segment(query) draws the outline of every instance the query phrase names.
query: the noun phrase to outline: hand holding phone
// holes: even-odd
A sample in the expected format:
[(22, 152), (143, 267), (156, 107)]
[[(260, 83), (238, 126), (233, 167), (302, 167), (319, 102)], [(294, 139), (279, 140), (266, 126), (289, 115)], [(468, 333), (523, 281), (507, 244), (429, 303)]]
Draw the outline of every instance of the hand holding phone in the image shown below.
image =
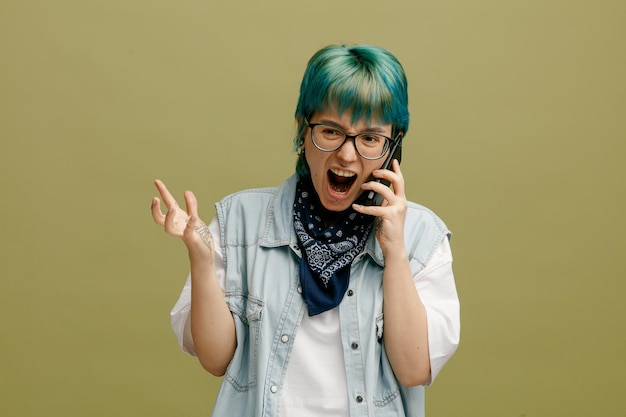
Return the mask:
[[(401, 136), (393, 142), (388, 156), (382, 165), (380, 169), (390, 169), (393, 159), (397, 159), (400, 164), (401, 159), (402, 143), (403, 137)], [(356, 202), (358, 204), (369, 206), (380, 206), (384, 199), (381, 195), (372, 190), (366, 190)], [(372, 180), (373, 181), (385, 184), (386, 186), (390, 186), (390, 182), (381, 178), (377, 178)]]

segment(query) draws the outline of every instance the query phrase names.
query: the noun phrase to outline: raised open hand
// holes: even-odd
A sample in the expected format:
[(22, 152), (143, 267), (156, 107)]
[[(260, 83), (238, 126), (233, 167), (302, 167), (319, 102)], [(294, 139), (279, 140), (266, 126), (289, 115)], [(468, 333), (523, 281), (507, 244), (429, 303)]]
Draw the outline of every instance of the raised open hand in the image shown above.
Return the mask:
[(166, 233), (173, 236), (181, 238), (186, 245), (189, 251), (190, 257), (199, 257), (212, 260), (214, 255), (213, 238), (206, 223), (199, 219), (198, 214), (198, 204), (195, 195), (190, 191), (185, 191), (184, 195), (187, 211), (182, 210), (163, 182), (157, 179), (155, 184), (167, 209), (167, 213), (163, 214), (161, 210), (161, 200), (157, 197), (153, 198), (151, 206), (152, 215), (156, 224), (163, 227)]

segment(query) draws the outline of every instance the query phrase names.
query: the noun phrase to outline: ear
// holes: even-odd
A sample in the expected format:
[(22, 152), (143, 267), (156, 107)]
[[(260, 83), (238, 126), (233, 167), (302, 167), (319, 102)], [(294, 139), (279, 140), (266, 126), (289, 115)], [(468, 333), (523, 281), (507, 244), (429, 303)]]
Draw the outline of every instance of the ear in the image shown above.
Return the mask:
[(297, 117), (295, 118), (296, 122), (296, 136), (294, 139), (294, 143), (296, 146), (296, 151), (300, 154), (305, 142), (304, 137), (304, 126), (303, 126), (305, 122), (303, 118), (301, 117)]

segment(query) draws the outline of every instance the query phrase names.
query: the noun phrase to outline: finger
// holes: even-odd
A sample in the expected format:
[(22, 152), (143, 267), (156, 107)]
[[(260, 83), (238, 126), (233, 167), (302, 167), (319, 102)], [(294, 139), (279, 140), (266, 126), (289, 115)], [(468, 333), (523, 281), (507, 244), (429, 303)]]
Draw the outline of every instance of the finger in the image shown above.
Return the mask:
[(360, 188), (365, 191), (373, 191), (379, 194), (386, 200), (392, 199), (394, 196), (394, 192), (390, 188), (390, 187), (384, 184), (377, 181), (371, 181), (364, 183)]
[(154, 182), (162, 198), (164, 203), (168, 209), (179, 206), (178, 205), (175, 199), (161, 180), (157, 179)]
[(156, 197), (152, 199), (151, 208), (152, 215), (154, 222), (160, 226), (163, 226), (165, 221), (165, 215), (161, 212), (160, 199)]
[(393, 195), (401, 197), (405, 197), (405, 192), (404, 179), (401, 172), (399, 162), (394, 159), (390, 170), (384, 169), (375, 170), (372, 174), (374, 177), (386, 180), (390, 182), (393, 188)]
[(383, 208), (379, 206), (368, 206), (362, 205), (355, 203), (354, 202), (352, 206), (355, 211), (356, 211), (360, 213), (376, 217), (380, 217), (381, 216), (385, 213), (384, 208)]
[(176, 219), (176, 212), (177, 206), (170, 206), (167, 212), (164, 217), (164, 228), (167, 233), (174, 234), (180, 234), (180, 229), (177, 232), (178, 226), (175, 221)]
[(397, 175), (398, 179), (397, 181), (393, 182), (394, 189), (396, 195), (405, 196), (405, 187), (404, 178), (400, 166), (400, 162), (396, 159), (394, 159), (392, 165), (393, 172)]
[(392, 171), (401, 176), (402, 176), (402, 174), (400, 166), (400, 162), (396, 159), (395, 158), (392, 162)]
[(197, 217), (198, 215), (198, 205), (197, 200), (193, 192), (189, 191), (185, 191), (184, 194), (185, 201), (188, 215), (192, 217)]
[(393, 181), (397, 176), (395, 172), (390, 169), (377, 169), (372, 172), (372, 176), (373, 176), (378, 179), (384, 179), (389, 181)]

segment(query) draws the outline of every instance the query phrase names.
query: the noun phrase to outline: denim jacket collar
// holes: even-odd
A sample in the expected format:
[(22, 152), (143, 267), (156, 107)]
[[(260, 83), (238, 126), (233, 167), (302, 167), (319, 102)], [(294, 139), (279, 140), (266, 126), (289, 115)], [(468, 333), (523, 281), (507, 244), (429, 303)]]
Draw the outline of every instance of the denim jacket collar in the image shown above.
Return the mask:
[[(281, 187), (277, 188), (276, 192), (270, 205), (269, 215), (266, 222), (265, 232), (261, 238), (261, 246), (270, 247), (275, 247), (289, 245), (295, 249), (298, 245), (293, 225), (293, 206), (298, 175), (294, 174), (285, 181)], [(375, 233), (370, 233), (364, 252), (370, 256), (379, 266), (384, 267), (384, 259), (382, 250), (376, 238)]]

